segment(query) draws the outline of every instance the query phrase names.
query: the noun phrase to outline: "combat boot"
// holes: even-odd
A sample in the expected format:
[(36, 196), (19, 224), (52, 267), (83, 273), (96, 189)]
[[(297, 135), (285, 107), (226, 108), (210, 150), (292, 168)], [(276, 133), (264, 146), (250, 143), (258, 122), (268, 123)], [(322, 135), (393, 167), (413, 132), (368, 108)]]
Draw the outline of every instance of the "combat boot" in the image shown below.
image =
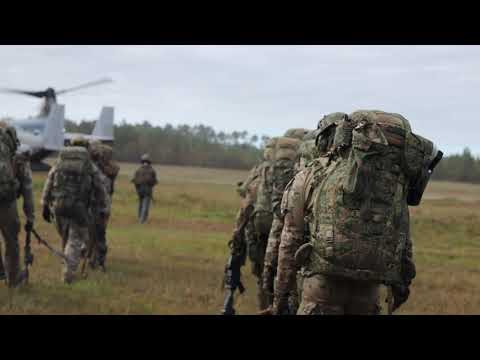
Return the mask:
[(106, 273), (107, 269), (106, 271), (106, 266), (104, 262), (100, 262), (99, 265), (100, 268), (103, 273)]
[(97, 258), (95, 257), (94, 257), (90, 259), (88, 263), (89, 263), (89, 267), (93, 270), (96, 269), (96, 268), (98, 264)]
[(69, 271), (66, 271), (63, 275), (63, 281), (64, 283), (69, 285), (73, 283), (75, 279), (75, 275)]
[(27, 277), (27, 272), (24, 270), (22, 270), (17, 274), (16, 279), (14, 282), (8, 284), (9, 287), (11, 288), (15, 288), (20, 286), (26, 283)]

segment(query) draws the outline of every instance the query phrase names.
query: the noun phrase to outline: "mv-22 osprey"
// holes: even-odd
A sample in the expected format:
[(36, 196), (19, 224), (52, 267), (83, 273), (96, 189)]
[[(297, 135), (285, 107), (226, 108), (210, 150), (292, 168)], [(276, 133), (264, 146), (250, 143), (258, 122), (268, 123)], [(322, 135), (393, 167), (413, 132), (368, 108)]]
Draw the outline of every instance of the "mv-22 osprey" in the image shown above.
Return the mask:
[(6, 120), (16, 128), (17, 134), (21, 144), (21, 149), (25, 150), (30, 149), (32, 170), (43, 171), (50, 169), (48, 165), (42, 162), (49, 155), (62, 149), (75, 136), (80, 135), (90, 140), (99, 140), (106, 143), (113, 143), (114, 137), (113, 131), (114, 115), (114, 108), (106, 106), (102, 108), (100, 115), (91, 134), (77, 134), (66, 132), (64, 128), (65, 120), (65, 106), (57, 103), (57, 95), (92, 86), (98, 85), (113, 81), (110, 79), (103, 79), (67, 89), (56, 91), (50, 87), (43, 91), (28, 91), (12, 89), (0, 89), (0, 92), (19, 94), (41, 98), (43, 99), (42, 107), (39, 115), (25, 119)]

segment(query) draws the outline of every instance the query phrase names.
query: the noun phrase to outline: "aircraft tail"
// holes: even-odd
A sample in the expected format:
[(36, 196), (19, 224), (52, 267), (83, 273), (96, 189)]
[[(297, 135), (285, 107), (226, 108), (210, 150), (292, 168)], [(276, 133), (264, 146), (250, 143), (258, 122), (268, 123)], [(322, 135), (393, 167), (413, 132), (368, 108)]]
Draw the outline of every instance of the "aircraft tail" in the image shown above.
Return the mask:
[(92, 133), (93, 136), (101, 138), (103, 140), (114, 140), (114, 107), (107, 107), (102, 108), (99, 119), (96, 122), (94, 129)]
[(55, 151), (61, 149), (64, 145), (64, 134), (65, 112), (65, 106), (63, 105), (54, 104), (47, 118), (45, 130), (44, 141), (44, 147), (49, 150), (53, 150)]

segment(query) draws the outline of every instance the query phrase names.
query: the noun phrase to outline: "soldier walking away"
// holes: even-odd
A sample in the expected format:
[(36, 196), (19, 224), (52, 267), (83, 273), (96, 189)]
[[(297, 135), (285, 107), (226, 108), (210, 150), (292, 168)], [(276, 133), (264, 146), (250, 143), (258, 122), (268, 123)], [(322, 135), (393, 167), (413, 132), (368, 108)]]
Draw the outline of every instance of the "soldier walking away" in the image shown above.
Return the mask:
[(411, 132), (410, 123), (401, 115), (376, 111), (358, 111), (339, 119), (335, 116), (328, 116), (323, 119), (316, 142), (320, 157), (304, 170), (297, 174), (294, 179), (287, 187), (282, 204), (285, 222), (279, 249), (277, 275), (274, 293), (273, 314), (284, 314), (288, 306), (288, 293), (296, 285), (297, 269), (301, 267), (300, 274), (301, 301), (297, 314), (308, 315), (339, 314), (380, 314), (379, 289), (382, 284), (389, 288), (388, 307), (390, 315), (409, 298), (409, 287), (416, 274), (412, 251), (408, 206), (415, 206), (419, 204), (431, 174), (443, 155), (430, 141)]
[(23, 195), (23, 209), (27, 219), (25, 229), (28, 233), (33, 227), (34, 219), (34, 207), (32, 186), (31, 171), (28, 156), (21, 150), (16, 154), (19, 149), (19, 141), (15, 129), (4, 122), (0, 122), (0, 229), (5, 245), (5, 264), (1, 261), (0, 271), (3, 270), (3, 277), (6, 278), (8, 286), (12, 288), (21, 285), (26, 279), (26, 271), (20, 271), (20, 256), (18, 235), (20, 230), (20, 222), (17, 209), (16, 199)]
[(273, 138), (265, 145), (264, 159), (261, 163), (251, 170), (247, 180), (239, 186), (238, 191), (241, 197), (241, 207), (237, 215), (235, 228), (229, 244), (232, 253), (225, 269), (225, 287), (227, 291), (222, 314), (234, 314), (233, 303), (233, 293), (237, 288), (241, 291), (243, 287), (240, 281), (240, 267), (244, 265), (247, 254), (251, 263), (252, 273), (257, 279), (257, 301), (259, 310), (265, 310), (271, 303), (273, 294), (269, 293), (263, 285), (262, 276), (264, 269), (265, 257), (269, 235), (274, 217), (273, 210), (279, 208), (283, 188), (293, 175), (293, 169), (297, 156), (297, 149), (303, 137), (307, 131), (303, 129), (292, 129), (287, 132), (285, 137)]
[(245, 265), (247, 252), (247, 244), (254, 242), (250, 239), (255, 236), (253, 227), (252, 214), (253, 213), (260, 173), (264, 162), (262, 162), (249, 171), (250, 172), (246, 180), (237, 184), (238, 186), (237, 191), (240, 196), (240, 208), (237, 214), (233, 233), (228, 245), (230, 249), (230, 256), (225, 267), (225, 273), (223, 285), (226, 292), (223, 309), (221, 315), (235, 315), (234, 302), (234, 294), (237, 289), (243, 294), (244, 288), (241, 279), (241, 267)]
[(144, 154), (141, 158), (141, 167), (137, 169), (131, 182), (135, 185), (136, 191), (139, 198), (138, 217), (141, 224), (145, 223), (148, 218), (150, 203), (153, 198), (153, 188), (158, 184), (156, 173), (154, 169), (151, 164), (150, 158), (148, 154)]
[[(113, 160), (113, 148), (98, 141), (92, 141), (89, 148), (92, 160), (99, 170), (101, 179), (106, 191), (109, 210), (111, 214), (112, 199), (115, 181), (118, 175), (119, 167)], [(92, 206), (94, 210), (94, 225), (95, 245), (89, 260), (90, 267), (94, 269), (98, 266), (105, 272), (106, 270), (106, 258), (108, 250), (107, 237), (107, 227), (109, 220), (109, 216), (102, 218), (98, 213), (101, 209), (101, 204), (97, 203), (96, 199), (92, 199)]]
[[(275, 171), (272, 196), (273, 220), (266, 249), (262, 281), (263, 290), (267, 295), (269, 308), (273, 302), (274, 282), (278, 260), (278, 249), (280, 242), (280, 237), (283, 229), (284, 223), (283, 215), (281, 211), (281, 204), (284, 191), (287, 185), (293, 178), (300, 168), (303, 168), (305, 163), (310, 160), (312, 155), (311, 146), (307, 147), (307, 143), (314, 142), (314, 131), (309, 131), (306, 129), (288, 129), (283, 138), (278, 138), (276, 142), (275, 160)], [(298, 298), (296, 289), (292, 289), (289, 295), (289, 314), (295, 314), (298, 307)]]
[[(71, 145), (60, 152), (57, 162), (50, 171), (44, 186), (41, 202), (43, 209), (43, 218), (48, 222), (55, 220), (56, 228), (62, 239), (62, 247), (65, 255), (69, 260), (65, 262), (63, 272), (63, 281), (70, 285), (76, 278), (76, 273), (81, 257), (82, 250), (88, 243), (90, 250), (93, 245), (93, 239), (90, 233), (91, 225), (93, 223), (92, 214), (97, 214), (102, 220), (108, 218), (110, 209), (107, 199), (108, 195), (103, 184), (100, 172), (91, 160), (88, 150), (89, 144), (86, 139), (80, 137), (72, 140)], [(98, 211), (94, 211), (91, 197), (95, 198)]]

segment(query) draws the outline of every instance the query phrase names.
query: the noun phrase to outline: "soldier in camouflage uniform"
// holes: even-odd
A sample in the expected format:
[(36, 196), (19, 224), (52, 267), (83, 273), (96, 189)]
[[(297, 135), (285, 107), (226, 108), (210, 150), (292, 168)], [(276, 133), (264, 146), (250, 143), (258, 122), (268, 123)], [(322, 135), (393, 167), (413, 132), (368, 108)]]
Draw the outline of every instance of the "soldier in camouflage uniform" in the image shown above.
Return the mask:
[(131, 182), (135, 185), (136, 191), (139, 198), (138, 216), (141, 224), (143, 224), (148, 218), (149, 209), (153, 194), (153, 188), (158, 184), (156, 173), (154, 169), (151, 164), (150, 158), (148, 154), (144, 154), (141, 158), (141, 167), (137, 169)]
[(415, 275), (409, 226), (408, 205), (418, 205), (429, 176), (424, 170), (425, 164), (429, 164), (429, 172), (434, 170), (430, 167), (438, 158), (438, 153), (431, 142), (412, 133), (408, 121), (400, 115), (374, 111), (358, 111), (349, 116), (327, 116), (321, 123), (317, 144), (320, 156), (312, 165), (301, 171), (287, 187), (282, 204), (282, 211), (285, 215), (285, 222), (280, 244), (273, 314), (284, 314), (288, 309), (288, 292), (297, 285), (296, 278), (298, 267), (301, 266), (301, 302), (298, 313), (307, 315), (324, 314), (380, 314), (379, 289), (382, 284), (388, 285), (393, 296), (389, 305), (389, 314), (408, 299), (410, 284)]
[[(65, 262), (63, 273), (63, 281), (69, 285), (76, 279), (76, 272), (81, 259), (82, 251), (88, 243), (92, 247), (92, 238), (89, 233), (92, 222), (91, 214), (96, 214), (103, 219), (108, 218), (110, 212), (107, 192), (102, 181), (102, 175), (98, 169), (91, 160), (88, 151), (89, 144), (87, 140), (81, 137), (72, 140), (71, 147), (61, 151), (56, 164), (51, 168), (44, 186), (41, 201), (43, 209), (43, 217), (48, 223), (55, 219), (57, 230), (62, 239), (62, 246), (64, 253), (69, 260)], [(97, 209), (93, 209), (92, 198), (95, 198)]]
[[(240, 207), (235, 220), (235, 227), (233, 232), (232, 239), (229, 243), (229, 246), (234, 254), (241, 251), (237, 249), (243, 248), (249, 242), (245, 238), (254, 234), (253, 223), (251, 219), (256, 199), (257, 188), (259, 181), (259, 177), (261, 170), (265, 163), (263, 162), (251, 169), (251, 170), (246, 180), (237, 184), (238, 186), (237, 191), (240, 196)], [(244, 229), (243, 233), (239, 235), (239, 233), (243, 227)], [(238, 245), (237, 241), (246, 242)]]
[(301, 142), (301, 138), (309, 131), (305, 129), (291, 129), (286, 132), (285, 136), (271, 139), (266, 146), (266, 152), (270, 152), (269, 160), (261, 170), (259, 174), (259, 182), (256, 201), (253, 216), (253, 221), (255, 232), (254, 236), (250, 236), (249, 253), (250, 259), (252, 263), (252, 273), (257, 279), (257, 289), (258, 304), (260, 311), (268, 308), (272, 300), (271, 294), (265, 291), (262, 278), (264, 271), (265, 258), (271, 230), (275, 232), (278, 228), (278, 220), (281, 198), (283, 193), (283, 189), (294, 173), (294, 168), (298, 155), (298, 147)]
[[(34, 220), (34, 205), (32, 185), (32, 177), (28, 154), (21, 149), (18, 149), (19, 143), (15, 129), (3, 122), (0, 122), (0, 131), (2, 135), (0, 141), (0, 149), (2, 156), (0, 161), (2, 174), (2, 181), (8, 181), (1, 186), (6, 185), (12, 187), (9, 189), (3, 189), (14, 196), (8, 195), (0, 201), (0, 229), (5, 245), (5, 268), (0, 253), (0, 272), (3, 272), (3, 278), (7, 278), (8, 287), (15, 287), (21, 284), (26, 278), (26, 273), (20, 270), (20, 256), (18, 236), (20, 229), (20, 222), (17, 209), (16, 197), (23, 196), (23, 210), (27, 219), (25, 230), (29, 231), (33, 228)], [(7, 179), (3, 177), (9, 174), (13, 179)], [(7, 183), (11, 180), (14, 180), (9, 184)]]
[(227, 290), (227, 294), (221, 315), (235, 315), (235, 310), (233, 307), (233, 297), (236, 290), (243, 287), (241, 284), (241, 267), (245, 265), (249, 244), (254, 244), (255, 231), (252, 216), (256, 200), (257, 190), (262, 169), (267, 163), (266, 159), (251, 169), (245, 181), (238, 183), (237, 191), (240, 196), (240, 208), (236, 215), (235, 224), (232, 236), (228, 244), (230, 251), (230, 256), (225, 269), (225, 276), (223, 282), (223, 287)]
[[(275, 183), (275, 194), (272, 199), (273, 207), (277, 209), (274, 213), (274, 218), (269, 236), (265, 255), (264, 268), (262, 278), (263, 291), (267, 294), (269, 301), (269, 308), (273, 302), (274, 279), (275, 278), (278, 260), (278, 249), (280, 242), (280, 238), (284, 224), (284, 220), (283, 215), (280, 210), (281, 206), (281, 202), (286, 185), (292, 180), (294, 174), (306, 167), (306, 164), (311, 162), (315, 156), (315, 131), (310, 131), (303, 129), (290, 129), (285, 134), (286, 137), (296, 137), (303, 142), (298, 147), (299, 159), (294, 163), (287, 163), (290, 171), (283, 169), (281, 180)], [(289, 295), (289, 313), (295, 314), (298, 305), (296, 289), (293, 289)]]
[[(119, 171), (119, 166), (112, 160), (112, 148), (98, 141), (94, 141), (90, 143), (90, 154), (93, 162), (100, 171), (100, 176), (106, 191), (109, 209), (111, 209), (113, 192), (114, 192), (114, 184)], [(95, 247), (90, 259), (90, 265), (92, 268), (96, 268), (97, 264), (105, 273), (106, 269), (105, 263), (108, 250), (106, 235), (107, 227), (110, 216), (103, 218), (99, 215), (99, 211), (101, 211), (101, 204), (97, 203), (96, 199), (92, 199), (93, 208), (94, 210), (94, 217)]]

